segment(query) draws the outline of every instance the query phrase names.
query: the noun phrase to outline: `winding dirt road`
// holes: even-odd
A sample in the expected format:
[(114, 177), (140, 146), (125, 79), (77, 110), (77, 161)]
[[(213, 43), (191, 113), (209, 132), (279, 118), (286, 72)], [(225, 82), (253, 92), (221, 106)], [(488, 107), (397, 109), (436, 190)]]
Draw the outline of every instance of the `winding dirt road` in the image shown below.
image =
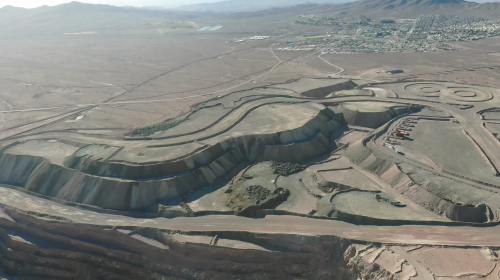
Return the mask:
[[(340, 221), (305, 218), (296, 216), (281, 216), (269, 215), (261, 219), (253, 219), (230, 215), (212, 215), (200, 217), (183, 217), (171, 219), (159, 218), (133, 218), (122, 213), (112, 214), (100, 213), (81, 209), (38, 197), (10, 188), (0, 187), (0, 206), (9, 206), (25, 211), (29, 211), (56, 216), (68, 219), (76, 223), (109, 226), (126, 227), (135, 226), (174, 230), (202, 232), (238, 231), (243, 232), (334, 236), (351, 239), (390, 244), (405, 244), (492, 247), (500, 247), (500, 225), (481, 226), (457, 226), (445, 225), (441, 226), (427, 225), (377, 226), (366, 225), (360, 226)], [(382, 97), (364, 97), (359, 96), (327, 99), (311, 99), (306, 101), (328, 104), (358, 101), (377, 101), (408, 104), (418, 104), (435, 107), (450, 113), (470, 132), (489, 157), (494, 165), (500, 167), (500, 154), (497, 153), (498, 145), (480, 126), (482, 121), (474, 115), (478, 110), (491, 105), (486, 102), (482, 105), (476, 106), (474, 110), (462, 110), (448, 104), (418, 100), (399, 99)], [(44, 133), (44, 138), (48, 137), (70, 139), (74, 138), (78, 141), (93, 143), (101, 141), (109, 141), (90, 136), (56, 132)], [(19, 129), (26, 129), (30, 130), (40, 125), (50, 123), (55, 120), (50, 118), (38, 124)], [(139, 143), (137, 140), (114, 140), (112, 144)], [(304, 98), (288, 97), (287, 101), (305, 102)], [(108, 104), (138, 103), (141, 101), (121, 101)], [(226, 120), (228, 126), (233, 125), (238, 118)], [(75, 113), (70, 111), (55, 118), (63, 118)], [(374, 144), (368, 147), (374, 150), (385, 152)], [(31, 138), (38, 139), (40, 135), (24, 136), (24, 140)], [(146, 144), (150, 146), (152, 142), (164, 143), (164, 140), (152, 140)], [(155, 102), (176, 99), (163, 99), (161, 100), (149, 100), (143, 102)], [(97, 106), (102, 104), (86, 104), (74, 106)], [(274, 70), (288, 65), (285, 63)], [(9, 218), (4, 215), (0, 218)], [(300, 59), (307, 57), (303, 55)]]
[(281, 216), (269, 215), (261, 219), (255, 219), (229, 215), (214, 215), (199, 217), (183, 217), (171, 219), (161, 218), (148, 219), (127, 217), (128, 216), (98, 213), (63, 205), (53, 201), (37, 197), (12, 189), (0, 187), (0, 207), (9, 206), (25, 211), (31, 211), (66, 218), (76, 223), (115, 227), (148, 227), (162, 229), (198, 232), (219, 232), (228, 231), (247, 232), (267, 234), (294, 234), (310, 236), (322, 235), (327, 236), (335, 236), (349, 239), (390, 244), (445, 245), (451, 246), (500, 247), (500, 226), (481, 227), (463, 226), (438, 226), (416, 225), (390, 226), (359, 226), (340, 221), (305, 218), (296, 216)]

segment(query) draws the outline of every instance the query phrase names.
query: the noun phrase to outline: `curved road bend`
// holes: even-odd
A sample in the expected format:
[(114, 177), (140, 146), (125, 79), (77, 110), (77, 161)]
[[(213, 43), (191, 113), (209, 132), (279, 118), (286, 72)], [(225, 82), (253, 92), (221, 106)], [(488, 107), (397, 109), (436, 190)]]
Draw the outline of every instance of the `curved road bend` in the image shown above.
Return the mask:
[[(230, 87), (212, 92), (189, 96), (156, 100), (142, 100), (120, 101), (110, 102), (114, 99), (132, 90), (122, 92), (104, 102), (100, 103), (78, 104), (53, 107), (40, 108), (22, 109), (15, 110), (11, 109), (7, 111), (0, 111), (0, 113), (7, 113), (26, 112), (41, 111), (78, 108), (67, 113), (68, 116), (76, 112), (80, 112), (92, 109), (98, 106), (105, 105), (135, 104), (140, 103), (153, 103), (180, 100), (210, 95), (224, 92), (238, 88), (255, 80), (266, 76), (273, 72), (310, 56), (318, 54), (320, 52), (313, 52), (304, 54), (284, 63), (280, 62), (271, 69), (269, 71)], [(0, 131), (0, 139), (4, 139), (10, 137), (22, 134), (28, 131), (34, 130), (42, 126), (46, 126), (47, 122), (40, 125), (36, 121), (25, 125), (16, 130)], [(52, 123), (62, 120), (67, 117), (53, 117)], [(144, 85), (147, 81), (134, 87), (133, 91), (138, 87)], [(151, 81), (165, 74), (165, 73), (150, 80), (147, 82)], [(280, 67), (279, 64), (283, 64)]]
[[(463, 126), (479, 144), (496, 168), (500, 168), (500, 153), (497, 153), (498, 147), (498, 143), (483, 129), (481, 129), (481, 120), (473, 114), (482, 108), (477, 108), (469, 112), (450, 106), (444, 104), (419, 100), (410, 100), (379, 97), (370, 97), (356, 96), (354, 97), (347, 97), (327, 99), (311, 99), (311, 101), (321, 103), (336, 103), (354, 101), (379, 101), (399, 103), (410, 104), (419, 104), (438, 108), (453, 115)], [(68, 140), (72, 140), (80, 142), (95, 143), (99, 143), (104, 140), (96, 137), (69, 132), (49, 132), (44, 134), (42, 138), (62, 138)], [(112, 140), (107, 139), (103, 141), (119, 146), (126, 146), (132, 144), (140, 146), (169, 143), (175, 145), (175, 139), (168, 139), (171, 141), (161, 140), (152, 140), (142, 143), (132, 140), (120, 140), (116, 139)], [(39, 139), (38, 134), (25, 137), (18, 138), (26, 140), (31, 139)], [(369, 144), (371, 149), (384, 153), (378, 146)], [(428, 166), (422, 166), (414, 162), (407, 162), (414, 165), (419, 165), (421, 168), (429, 170)], [(498, 192), (498, 189), (494, 190), (490, 187), (480, 187)], [(467, 118), (463, 117), (462, 114), (468, 114)], [(450, 177), (450, 175), (440, 174), (446, 177)], [(290, 100), (296, 99), (290, 96)], [(469, 182), (477, 187), (477, 184)], [(401, 160), (406, 161), (400, 157), (397, 157)], [(463, 180), (452, 176), (456, 179)], [(303, 101), (305, 99), (297, 99)], [(34, 129), (29, 126), (27, 128)]]
[[(492, 139), (491, 135), (486, 135), (487, 133), (481, 127), (481, 120), (470, 113), (467, 118), (462, 116), (466, 111), (439, 103), (431, 102), (420, 100), (408, 100), (396, 98), (374, 97), (355, 96), (353, 97), (346, 97), (326, 99), (310, 99), (311, 102), (324, 103), (337, 103), (355, 101), (377, 101), (408, 104), (418, 104), (428, 106), (435, 107), (450, 113), (456, 118), (479, 144), (496, 167), (500, 169), (500, 153), (497, 153), (498, 147), (498, 143), (493, 142), (497, 139)], [(43, 138), (62, 138), (81, 142), (92, 143), (99, 143), (104, 140), (97, 137), (69, 132), (48, 132), (44, 134)], [(148, 146), (158, 144), (175, 144), (174, 137), (167, 140), (151, 140), (141, 144), (140, 141), (145, 142), (142, 140), (124, 140), (115, 139), (111, 140), (107, 139), (103, 141), (110, 141), (114, 145), (124, 145), (126, 146), (131, 144)], [(38, 139), (37, 134), (32, 136), (18, 137), (20, 139)], [(290, 96), (289, 100), (293, 101), (295, 98)], [(143, 103), (139, 101), (129, 101), (132, 102)], [(302, 98), (296, 100), (305, 101)]]

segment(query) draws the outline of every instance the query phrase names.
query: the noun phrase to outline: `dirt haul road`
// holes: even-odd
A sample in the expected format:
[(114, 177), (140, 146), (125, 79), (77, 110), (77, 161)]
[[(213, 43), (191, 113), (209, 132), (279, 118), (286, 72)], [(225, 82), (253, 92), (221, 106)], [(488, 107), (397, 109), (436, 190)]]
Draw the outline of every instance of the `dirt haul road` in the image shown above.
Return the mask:
[[(85, 224), (115, 227), (146, 227), (162, 229), (201, 232), (219, 232), (230, 231), (260, 233), (287, 234), (336, 236), (349, 239), (391, 244), (445, 245), (449, 246), (500, 247), (500, 225), (485, 227), (463, 226), (439, 226), (417, 225), (387, 226), (359, 226), (340, 221), (305, 218), (296, 216), (281, 216), (269, 215), (261, 219), (255, 219), (229, 215), (214, 215), (199, 217), (183, 217), (171, 219), (161, 218), (145, 219), (128, 217), (123, 215), (104, 214), (76, 208), (34, 196), (12, 189), (1, 187), (0, 192), (0, 207), (9, 206), (24, 211), (31, 211), (65, 218), (79, 224)], [(0, 213), (0, 219), (10, 219), (4, 213)]]
[[(479, 110), (487, 108), (492, 105), (488, 103), (482, 104), (477, 104), (474, 110), (465, 111), (453, 106), (440, 103), (417, 100), (411, 100), (377, 97), (341, 97), (343, 98), (320, 99), (308, 99), (308, 101), (327, 104), (334, 102), (338, 103), (358, 101), (376, 101), (407, 104), (416, 104), (434, 107), (449, 113), (454, 116), (478, 143), (497, 170), (500, 166), (500, 154), (495, 152), (498, 148), (498, 141), (481, 128), (481, 120), (474, 114)], [(142, 146), (161, 145), (179, 145), (191, 140), (196, 135), (189, 135), (182, 137), (145, 141), (139, 139), (135, 140), (115, 139), (103, 139), (98, 137), (71, 132), (42, 132), (44, 139), (50, 138), (61, 139), (78, 142), (122, 146), (128, 146), (132, 144), (138, 147)], [(203, 133), (205, 138), (217, 135), (240, 120), (243, 115), (255, 107), (249, 104), (246, 109), (242, 108), (241, 112), (235, 112), (224, 119), (226, 124), (214, 130), (210, 128), (210, 133)], [(40, 135), (36, 133), (32, 135), (21, 135), (11, 139), (24, 140), (40, 139)], [(283, 101), (290, 101), (305, 102), (303, 98), (288, 97), (290, 98), (283, 98)], [(377, 147), (369, 147), (374, 151)], [(264, 101), (259, 103), (265, 104), (268, 102)]]

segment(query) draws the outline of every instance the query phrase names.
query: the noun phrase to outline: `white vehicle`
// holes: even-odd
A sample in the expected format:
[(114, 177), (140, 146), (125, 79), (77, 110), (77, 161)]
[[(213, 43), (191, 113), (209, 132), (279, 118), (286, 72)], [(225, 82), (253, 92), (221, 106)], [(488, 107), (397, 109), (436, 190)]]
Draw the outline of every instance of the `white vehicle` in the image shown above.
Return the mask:
[(400, 150), (394, 147), (394, 146), (390, 144), (386, 144), (384, 145), (398, 153), (399, 154), (404, 155), (404, 153)]

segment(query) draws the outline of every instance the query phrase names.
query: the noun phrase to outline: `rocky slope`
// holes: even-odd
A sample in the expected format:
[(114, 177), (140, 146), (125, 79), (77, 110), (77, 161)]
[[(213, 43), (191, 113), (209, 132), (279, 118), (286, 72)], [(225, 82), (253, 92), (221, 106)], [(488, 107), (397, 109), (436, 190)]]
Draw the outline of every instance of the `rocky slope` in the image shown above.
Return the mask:
[(180, 243), (173, 238), (171, 234), (153, 229), (132, 228), (128, 229), (115, 229), (76, 225), (49, 219), (41, 219), (17, 211), (13, 209), (6, 208), (0, 223), (0, 262), (4, 272), (10, 275), (20, 276), (24, 279), (236, 279), (323, 279), (352, 280), (357, 279), (356, 265), (352, 262), (348, 270), (346, 265), (350, 258), (345, 252), (352, 242), (333, 237), (329, 238), (305, 237), (280, 235), (276, 236), (270, 235), (261, 237), (248, 234), (240, 234), (238, 238), (255, 242), (273, 249), (269, 251), (251, 250), (242, 250), (192, 243)]
[(68, 201), (92, 205), (108, 209), (123, 210), (145, 209), (158, 201), (177, 197), (210, 184), (241, 166), (244, 161), (251, 162), (270, 160), (285, 162), (298, 162), (325, 154), (331, 150), (330, 133), (344, 125), (341, 118), (322, 105), (314, 105), (317, 115), (297, 128), (267, 134), (230, 137), (208, 148), (179, 160), (169, 161), (152, 164), (113, 163), (86, 156), (78, 156), (78, 151), (65, 159), (62, 166), (41, 157), (9, 153), (9, 149), (21, 143), (15, 143), (5, 148), (0, 155), (0, 182), (24, 188), (30, 191)]
[(405, 196), (409, 198), (414, 202), (437, 214), (442, 215), (454, 221), (483, 223), (499, 219), (495, 214), (499, 205), (493, 201), (489, 205), (483, 204), (473, 204), (465, 200), (452, 199), (451, 197), (439, 190), (449, 186), (442, 180), (447, 180), (455, 186), (461, 184), (435, 174), (414, 168), (407, 167), (408, 165), (395, 163), (387, 157), (375, 153), (366, 147), (366, 143), (381, 134), (387, 129), (388, 125), (384, 125), (365, 138), (351, 146), (347, 149), (347, 156), (352, 162), (357, 164), (364, 169), (374, 173), (384, 180)]

